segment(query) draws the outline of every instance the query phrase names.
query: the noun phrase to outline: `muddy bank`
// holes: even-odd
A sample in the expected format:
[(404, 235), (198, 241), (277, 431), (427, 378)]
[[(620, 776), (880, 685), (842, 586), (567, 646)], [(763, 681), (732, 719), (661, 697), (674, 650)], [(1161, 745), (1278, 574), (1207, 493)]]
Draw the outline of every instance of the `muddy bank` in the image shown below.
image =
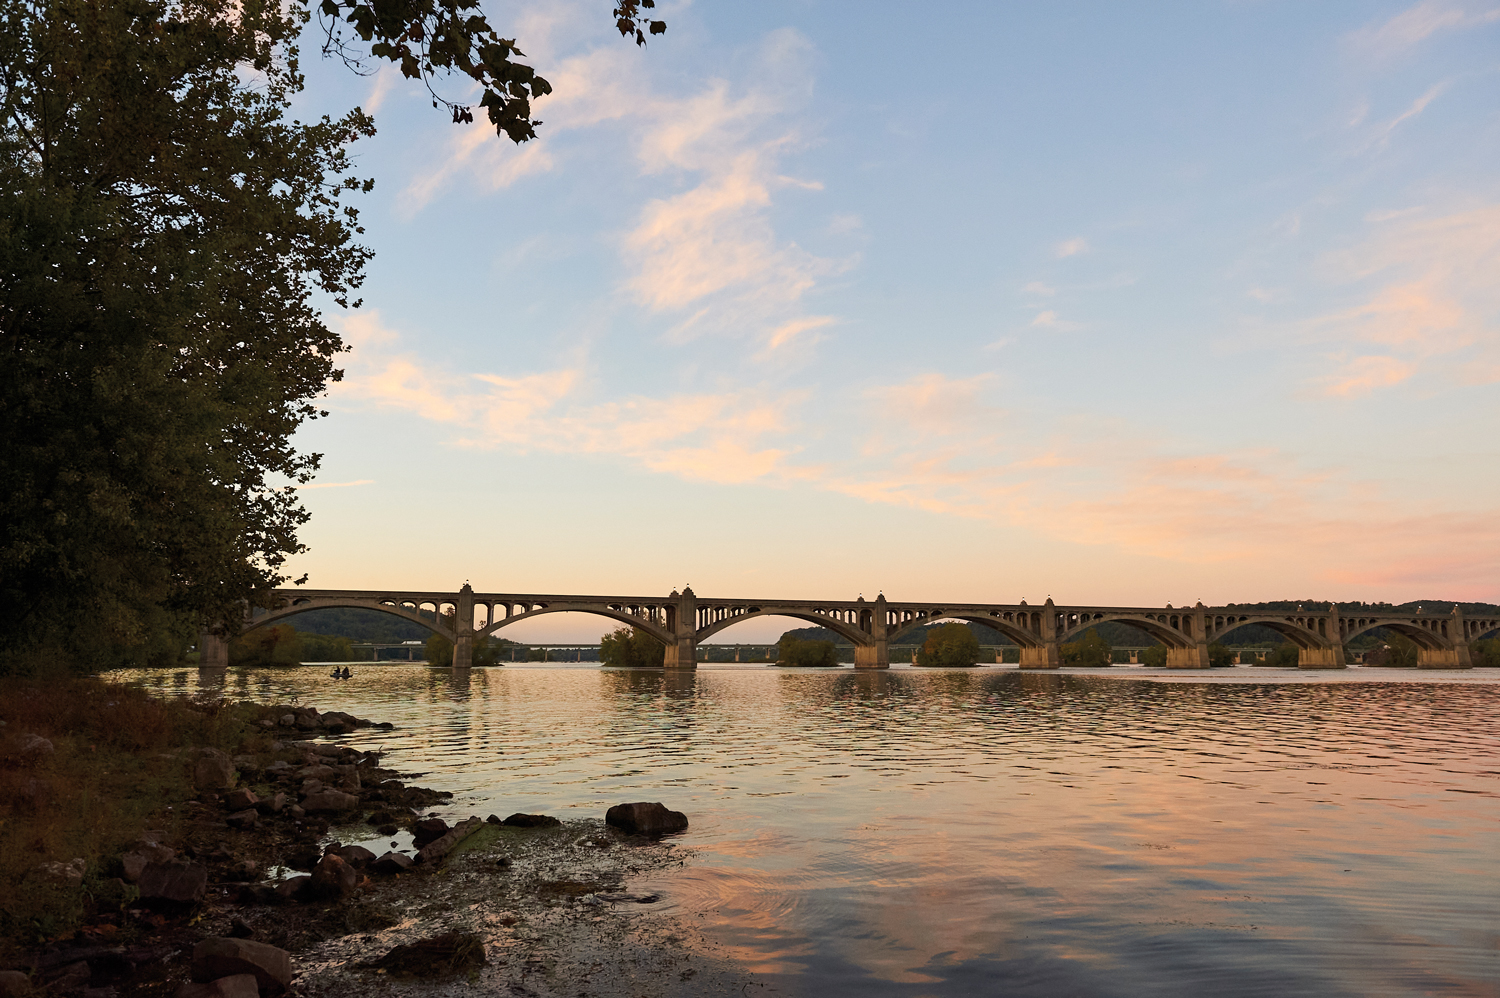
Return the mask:
[(88, 883), (89, 910), (81, 930), (10, 961), (0, 989), (32, 987), (52, 994), (208, 997), (242, 993), (311, 995), (467, 991), (525, 995), (698, 994), (742, 991), (751, 977), (713, 953), (686, 916), (640, 885), (686, 859), (684, 841), (629, 831), (653, 821), (679, 822), (670, 812), (618, 807), (609, 818), (562, 822), (543, 816), (459, 816), (445, 811), (449, 795), (410, 785), (375, 753), (357, 748), (358, 730), (378, 725), (349, 715), (300, 707), (255, 708), (237, 753), (198, 746), (177, 751), (166, 764), (188, 767), (198, 796), (170, 806), (171, 820), (97, 866)]

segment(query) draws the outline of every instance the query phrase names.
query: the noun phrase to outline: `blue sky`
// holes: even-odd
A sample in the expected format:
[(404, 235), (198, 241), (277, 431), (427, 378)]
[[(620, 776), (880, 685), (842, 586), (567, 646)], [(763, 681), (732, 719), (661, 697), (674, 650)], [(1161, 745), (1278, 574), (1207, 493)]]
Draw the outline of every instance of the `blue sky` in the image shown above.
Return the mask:
[[(486, 6), (552, 84), (538, 141), (516, 148), (482, 126), (452, 126), (417, 86), (386, 70), (366, 79), (313, 57), (301, 113), (373, 108), (380, 134), (357, 148), (359, 172), (377, 181), (360, 205), (374, 259), (358, 312), (329, 314), (353, 346), (329, 410), (300, 440), (326, 456), (297, 568), (317, 587), (454, 589), (467, 579), (483, 591), (659, 594), (686, 584), (711, 595), (899, 598), (1152, 605), (1273, 599), (1500, 599), (1500, 444), (1500, 5), (1484, 2), (1079, 4), (662, 4), (669, 31), (642, 50), (613, 34), (607, 0)], [(535, 622), (533, 640), (594, 637), (598, 621)]]

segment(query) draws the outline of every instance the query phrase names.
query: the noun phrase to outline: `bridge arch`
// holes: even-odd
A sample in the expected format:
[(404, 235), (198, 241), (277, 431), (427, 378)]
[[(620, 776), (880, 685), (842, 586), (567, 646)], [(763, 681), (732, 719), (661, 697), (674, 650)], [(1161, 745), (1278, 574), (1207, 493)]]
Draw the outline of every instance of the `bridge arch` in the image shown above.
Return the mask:
[(1020, 647), (1037, 647), (1044, 643), (1040, 636), (1014, 623), (980, 612), (956, 610), (951, 612), (936, 612), (930, 616), (913, 618), (889, 630), (887, 634), (888, 644), (896, 644), (899, 639), (917, 628), (950, 620), (979, 624), (990, 628), (1002, 634)]
[[(456, 638), (453, 632), (432, 620), (422, 617), (419, 612), (420, 604), (410, 600), (371, 601), (355, 599), (293, 598), (288, 605), (276, 609), (247, 621), (242, 629), (242, 633), (247, 633), (260, 627), (304, 613), (320, 609), (341, 608), (367, 609), (386, 613), (420, 625), (430, 631), (451, 641)], [(414, 605), (413, 609), (407, 609), (402, 602)]]
[(659, 624), (635, 614), (626, 609), (607, 606), (541, 603), (512, 615), (500, 617), (483, 627), (475, 630), (474, 639), (478, 641), (516, 623), (552, 613), (584, 613), (603, 617), (641, 630), (667, 646), (675, 644), (676, 638)]
[(857, 646), (868, 646), (874, 643), (871, 635), (854, 625), (838, 619), (809, 611), (778, 607), (756, 607), (752, 606), (739, 613), (716, 620), (697, 630), (695, 640), (699, 643), (705, 642), (709, 637), (737, 624), (759, 617), (768, 616), (782, 616), (797, 619), (823, 627), (847, 639)]
[(1254, 625), (1263, 626), (1275, 632), (1301, 648), (1324, 648), (1335, 642), (1337, 635), (1332, 641), (1304, 623), (1311, 618), (1294, 618), (1250, 615), (1234, 616), (1216, 615), (1211, 621), (1208, 637), (1209, 641), (1219, 641), (1242, 627)]
[(1421, 648), (1430, 650), (1450, 647), (1447, 621), (1436, 617), (1431, 619), (1429, 627), (1410, 621), (1379, 619), (1357, 619), (1345, 621), (1344, 640), (1349, 641), (1360, 635), (1377, 628), (1383, 628), (1393, 631), (1411, 640)]
[(1182, 611), (1169, 611), (1159, 615), (1128, 614), (1113, 614), (1105, 612), (1087, 612), (1079, 614), (1077, 622), (1064, 621), (1065, 626), (1059, 626), (1057, 639), (1059, 643), (1067, 642), (1080, 635), (1092, 627), (1105, 622), (1116, 622), (1135, 627), (1169, 648), (1190, 648), (1196, 646), (1197, 638), (1182, 629), (1184, 618), (1191, 619), (1192, 614)]

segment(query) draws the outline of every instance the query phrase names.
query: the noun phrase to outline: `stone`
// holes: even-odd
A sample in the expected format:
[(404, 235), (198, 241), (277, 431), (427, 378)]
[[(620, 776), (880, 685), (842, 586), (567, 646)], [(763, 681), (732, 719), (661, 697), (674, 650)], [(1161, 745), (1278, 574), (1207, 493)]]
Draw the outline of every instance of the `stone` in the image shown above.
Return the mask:
[(409, 857), (403, 854), (395, 852), (387, 852), (374, 861), (371, 865), (371, 869), (375, 872), (388, 875), (409, 871), (415, 862)]
[(331, 766), (320, 764), (306, 767), (298, 771), (297, 775), (305, 779), (315, 779), (327, 782), (336, 778), (340, 774)]
[(228, 976), (250, 974), (255, 977), (259, 992), (265, 994), (278, 994), (289, 988), (292, 978), (291, 956), (284, 950), (251, 940), (220, 937), (210, 937), (199, 942), (193, 949), (191, 963), (192, 977), (195, 982), (206, 983)]
[(442, 819), (433, 817), (414, 822), (412, 826), (412, 831), (414, 839), (419, 846), (424, 845), (441, 837), (450, 831), (450, 826)]
[(206, 983), (186, 982), (175, 993), (174, 998), (259, 998), (259, 985), (256, 976), (247, 973), (228, 976)]
[(202, 901), (206, 890), (208, 870), (204, 865), (183, 860), (175, 860), (166, 862), (150, 862), (139, 876), (137, 883), (143, 899), (157, 899), (181, 903)]
[(280, 726), (285, 727), (291, 727), (295, 726), (296, 720), (296, 716), (293, 714), (287, 713), (289, 714), (283, 714), (279, 719)]
[(311, 889), (315, 896), (330, 899), (340, 898), (352, 892), (358, 884), (358, 873), (337, 854), (327, 854), (313, 867)]
[(17, 998), (32, 991), (29, 977), (26, 973), (16, 970), (0, 971), (0, 998)]
[(277, 886), (274, 892), (276, 896), (284, 900), (292, 901), (303, 900), (311, 896), (312, 888), (312, 877), (308, 875), (300, 875), (287, 879)]
[(418, 851), (416, 859), (419, 863), (430, 864), (439, 862), (451, 852), (465, 839), (485, 824), (477, 817), (471, 817), (453, 828), (440, 838), (429, 843)]
[(375, 860), (376, 856), (372, 851), (364, 847), (356, 845), (349, 845), (336, 850), (336, 854), (347, 863), (357, 868), (364, 866)]
[(308, 796), (302, 801), (301, 806), (306, 813), (333, 813), (349, 811), (358, 806), (360, 800), (354, 795), (335, 790), (323, 790)]
[(24, 737), (20, 749), (21, 753), (25, 755), (45, 755), (52, 754), (55, 750), (53, 743), (49, 740), (38, 735), (31, 734)]
[(213, 749), (205, 749), (202, 756), (194, 767), (194, 785), (198, 791), (212, 791), (230, 789), (234, 784), (234, 769), (232, 761), (223, 753)]
[(491, 814), (485, 818), (486, 823), (498, 825), (502, 824), (502, 820), (497, 815)]
[(612, 806), (606, 813), (606, 824), (620, 829), (630, 834), (658, 835), (681, 831), (688, 827), (688, 819), (684, 813), (670, 810), (658, 802), (637, 802)]
[(293, 819), (301, 819), (305, 817), (306, 812), (302, 806), (293, 804), (287, 808), (287, 812)]
[(560, 820), (552, 816), (517, 813), (505, 818), (502, 824), (509, 827), (530, 828), (536, 828), (557, 827), (561, 825)]
[(316, 711), (313, 710), (309, 713), (299, 713), (295, 718), (294, 724), (297, 729), (309, 731), (317, 729), (322, 726)]
[(249, 788), (240, 788), (231, 791), (224, 796), (224, 804), (229, 811), (239, 811), (255, 807), (261, 799)]
[(82, 858), (76, 858), (66, 863), (56, 862), (43, 864), (37, 868), (44, 877), (57, 883), (69, 886), (76, 886), (81, 884), (86, 870), (86, 861)]
[(257, 806), (263, 813), (274, 814), (281, 812), (286, 806), (289, 799), (285, 793), (278, 792), (269, 798), (264, 798), (259, 801)]
[(398, 945), (372, 964), (395, 975), (430, 977), (449, 974), (483, 965), (486, 961), (485, 949), (481, 938), (471, 933), (452, 932), (404, 945)]
[(259, 814), (253, 807), (228, 815), (225, 820), (228, 825), (234, 828), (245, 830), (255, 827), (258, 822)]
[(352, 715), (345, 712), (335, 711), (327, 711), (322, 716), (325, 725), (330, 722), (336, 723), (352, 729), (359, 725), (359, 719)]
[(92, 975), (92, 970), (86, 961), (80, 960), (69, 964), (52, 973), (48, 982), (49, 989), (55, 993), (64, 993), (77, 990), (86, 986)]

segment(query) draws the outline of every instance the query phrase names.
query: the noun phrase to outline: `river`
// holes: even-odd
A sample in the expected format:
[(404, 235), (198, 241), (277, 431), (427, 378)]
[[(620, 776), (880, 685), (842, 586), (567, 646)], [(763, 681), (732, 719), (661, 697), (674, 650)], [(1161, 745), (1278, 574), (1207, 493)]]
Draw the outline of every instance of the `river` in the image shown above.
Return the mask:
[(264, 702), (299, 701), (396, 723), (396, 731), (360, 731), (353, 743), (386, 749), (388, 766), (423, 774), (420, 784), (454, 792), (452, 815), (529, 812), (598, 817), (614, 802), (657, 799), (690, 815), (686, 865), (640, 886), (663, 894), (662, 911), (692, 917), (719, 952), (776, 993), (819, 997), (936, 995), (1381, 996), (1500, 995), (1500, 676), (1491, 671), (1433, 674), (1366, 669), (1322, 675), (1254, 669), (1162, 677), (1120, 668), (1092, 674), (898, 668), (879, 673), (712, 666), (688, 675), (541, 665), (474, 670), (466, 677), (420, 666), (366, 665), (336, 684), (322, 667), (244, 671), (202, 681), (196, 670), (114, 673), (165, 692), (215, 691)]

